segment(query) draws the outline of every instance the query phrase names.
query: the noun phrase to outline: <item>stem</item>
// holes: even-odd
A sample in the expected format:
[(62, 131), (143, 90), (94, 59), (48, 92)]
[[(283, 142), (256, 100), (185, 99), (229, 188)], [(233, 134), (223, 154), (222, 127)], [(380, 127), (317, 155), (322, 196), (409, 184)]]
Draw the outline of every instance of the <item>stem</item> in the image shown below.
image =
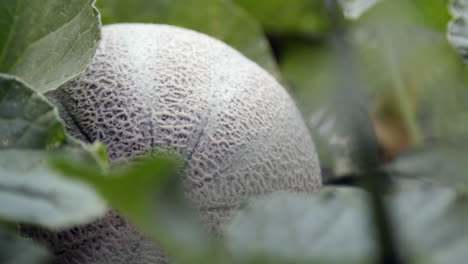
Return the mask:
[[(417, 123), (417, 119), (415, 113), (412, 109), (411, 104), (407, 90), (401, 77), (395, 57), (395, 53), (391, 45), (385, 45), (387, 50), (389, 51), (387, 57), (390, 67), (391, 76), (394, 83), (393, 87), (394, 87), (400, 107), (402, 111), (404, 122), (409, 131), (411, 141), (415, 146), (419, 146), (422, 144), (423, 138), (422, 134)], [(384, 40), (385, 43), (391, 43), (391, 41)]]
[[(364, 173), (362, 178), (366, 189), (369, 193), (369, 207), (372, 219), (375, 224), (375, 234), (378, 245), (378, 263), (383, 264), (401, 264), (405, 263), (399, 252), (389, 216), (389, 212), (384, 199), (386, 175), (382, 172), (378, 172), (376, 168), (379, 166), (375, 134), (365, 113), (358, 111), (362, 107), (363, 99), (354, 97), (365, 96), (365, 93), (361, 92), (361, 87), (366, 84), (359, 80), (354, 57), (353, 48), (348, 42), (348, 37), (342, 10), (340, 9), (336, 0), (327, 0), (327, 6), (332, 25), (333, 43), (339, 56), (340, 64), (340, 72), (338, 73), (342, 78), (338, 96), (342, 99), (337, 101), (338, 119), (343, 121), (346, 130), (350, 130), (357, 149), (354, 155), (354, 159)], [(406, 96), (402, 92), (400, 96)]]
[(379, 263), (384, 264), (401, 264), (405, 263), (398, 249), (397, 242), (392, 230), (392, 226), (389, 213), (383, 195), (386, 190), (383, 179), (387, 178), (382, 172), (373, 172), (369, 172), (363, 175), (365, 182), (365, 187), (369, 193), (369, 204), (371, 215), (375, 224), (375, 233), (377, 240), (379, 243)]

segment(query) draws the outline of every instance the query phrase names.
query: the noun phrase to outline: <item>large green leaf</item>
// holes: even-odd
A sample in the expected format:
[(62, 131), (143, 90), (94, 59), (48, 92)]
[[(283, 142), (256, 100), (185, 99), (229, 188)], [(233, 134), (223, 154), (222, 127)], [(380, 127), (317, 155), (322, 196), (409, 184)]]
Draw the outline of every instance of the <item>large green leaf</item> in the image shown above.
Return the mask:
[(0, 227), (0, 263), (5, 264), (46, 264), (50, 260), (47, 252), (44, 248), (34, 244), (32, 242), (20, 237), (16, 235), (11, 231), (1, 226)]
[(259, 0), (255, 1), (245, 0), (235, 0), (239, 5), (260, 21), (267, 31), (276, 34), (304, 34), (314, 36), (323, 34), (327, 27), (327, 20), (323, 10), (324, 1), (294, 0), (290, 1), (272, 0)]
[(0, 6), (0, 72), (7, 73), (18, 76), (40, 92), (45, 92), (55, 88), (80, 73), (88, 64), (91, 60), (97, 47), (97, 43), (100, 38), (100, 24), (99, 15), (93, 6), (94, 0), (71, 0), (67, 1), (59, 0), (36, 1), (22, 0), (4, 0)]
[(403, 154), (391, 163), (386, 165), (385, 169), (389, 171), (392, 176), (415, 179), (453, 188), (466, 192), (468, 189), (468, 159), (467, 152), (468, 148), (464, 143), (453, 144), (442, 144), (435, 146), (429, 146)]
[(338, 74), (334, 66), (333, 62), (335, 58), (330, 49), (321, 47), (319, 48), (305, 44), (295, 43), (291, 43), (285, 46), (280, 64), (280, 68), (293, 93), (297, 97), (296, 101), (303, 112), (306, 113), (307, 118), (310, 118), (312, 113), (314, 113), (325, 107), (330, 105), (330, 98), (334, 93), (334, 82)]
[[(320, 193), (310, 196), (302, 196), (284, 193), (274, 194), (260, 199), (251, 203), (236, 217), (227, 231), (227, 239), (230, 250), (235, 254), (248, 257), (257, 256), (268, 256), (273, 259), (292, 261), (308, 261), (320, 263), (375, 263), (376, 247), (373, 232), (374, 225), (370, 220), (367, 204), (367, 195), (363, 190), (347, 188), (325, 188)], [(397, 234), (399, 249), (409, 261), (408, 263), (463, 263), (468, 247), (468, 226), (466, 222), (468, 207), (466, 200), (450, 189), (438, 188), (416, 184), (411, 184), (387, 198), (393, 221), (393, 233)]]
[(329, 172), (334, 175), (349, 173), (352, 169), (349, 157), (349, 139), (338, 130), (336, 122), (336, 108), (333, 103), (333, 99), (337, 91), (335, 82), (339, 74), (336, 70), (335, 57), (330, 51), (330, 49), (322, 48), (318, 48), (307, 45), (295, 43), (292, 43), (285, 47), (283, 57), (280, 63), (280, 68), (287, 82), (290, 86), (293, 94), (300, 109), (305, 117), (306, 122), (313, 134), (315, 143), (319, 154), (321, 166), (324, 170), (322, 171), (322, 175), (326, 181)]
[(369, 220), (364, 202), (364, 193), (350, 189), (343, 189), (338, 191), (334, 189), (324, 189), (320, 193), (310, 197), (283, 193), (273, 194), (252, 202), (235, 218), (227, 230), (227, 237), (228, 245), (235, 255), (253, 256), (261, 255), (284, 260), (313, 261), (337, 260), (364, 261), (368, 253), (375, 249), (369, 229)]
[[(7, 220), (39, 225), (54, 229), (68, 227), (90, 221), (102, 215), (105, 211), (106, 207), (104, 203), (94, 190), (87, 185), (75, 180), (65, 179), (59, 174), (50, 169), (47, 161), (57, 155), (67, 155), (78, 150), (65, 148), (60, 151), (48, 153), (40, 150), (20, 150), (10, 149), (0, 151), (0, 198), (2, 202), (0, 209), (0, 218)], [(83, 155), (83, 153), (74, 153), (78, 155)]]
[(48, 161), (51, 157), (59, 156), (73, 160), (86, 160), (89, 166), (99, 166), (98, 155), (71, 139), (66, 137), (62, 125), (58, 120), (58, 116), (51, 105), (47, 103), (43, 97), (31, 89), (24, 83), (13, 77), (5, 75), (0, 75), (0, 128), (2, 132), (0, 150), (0, 213), (0, 219), (41, 225), (51, 228), (58, 228), (86, 222), (103, 214), (106, 206), (93, 189), (82, 183), (64, 178), (49, 168)]
[(264, 68), (278, 78), (279, 74), (268, 44), (258, 23), (245, 12), (229, 0), (197, 0), (199, 1), (185, 0), (168, 1), (160, 0), (135, 0), (131, 1), (119, 0), (98, 0), (97, 5), (102, 14), (102, 19), (104, 24), (131, 22), (160, 23), (176, 25), (205, 33), (221, 40), (232, 46)]
[(32, 90), (27, 88), (25, 84), (13, 77), (2, 74), (0, 74), (0, 131), (3, 131), (0, 135), (0, 150), (9, 148), (22, 149), (43, 149), (51, 147), (57, 143), (60, 144), (65, 138), (62, 127), (52, 106), (45, 102), (44, 98), (40, 95)]
[[(428, 2), (424, 0), (409, 0), (413, 4), (418, 8), (419, 12), (418, 16), (420, 16), (422, 21), (425, 26), (430, 28), (441, 32), (445, 32), (447, 23), (450, 19), (450, 17), (447, 6), (448, 6), (448, 0), (432, 0), (429, 5)], [(338, 0), (342, 7), (345, 16), (350, 19), (357, 19), (371, 8), (384, 0)]]

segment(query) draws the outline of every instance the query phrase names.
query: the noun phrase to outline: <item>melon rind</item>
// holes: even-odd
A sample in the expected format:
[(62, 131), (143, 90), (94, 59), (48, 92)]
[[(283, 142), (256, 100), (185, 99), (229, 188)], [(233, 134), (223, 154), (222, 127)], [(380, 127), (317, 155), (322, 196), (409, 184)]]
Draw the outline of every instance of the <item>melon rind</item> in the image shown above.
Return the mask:
[[(70, 133), (76, 137), (89, 142), (100, 141), (106, 145), (109, 157), (114, 165), (138, 156), (164, 151), (171, 151), (180, 154), (186, 163), (183, 175), (183, 181), (187, 197), (200, 212), (200, 217), (208, 228), (217, 232), (248, 199), (276, 191), (311, 193), (321, 186), (320, 168), (313, 142), (301, 116), (294, 103), (285, 90), (270, 74), (229, 46), (207, 35), (190, 30), (168, 25), (144, 24), (116, 24), (103, 27), (103, 37), (92, 63), (83, 74), (49, 94), (49, 98), (57, 105)], [(57, 258), (60, 263), (126, 263), (155, 263), (154, 254), (148, 254), (152, 259), (129, 259), (124, 252), (111, 252), (112, 245), (125, 243), (138, 248), (140, 239), (115, 236), (110, 240), (104, 236), (88, 242), (93, 244), (92, 248), (108, 245), (105, 251), (88, 251), (92, 256), (83, 262), (78, 262), (69, 256), (81, 255), (69, 249)], [(54, 250), (62, 243), (75, 243), (74, 237), (62, 242), (54, 232), (46, 241)], [(76, 241), (83, 241), (83, 236), (93, 236), (93, 232), (87, 233), (80, 232)], [(110, 233), (120, 232), (114, 228), (110, 228)], [(162, 257), (157, 263), (166, 263)]]

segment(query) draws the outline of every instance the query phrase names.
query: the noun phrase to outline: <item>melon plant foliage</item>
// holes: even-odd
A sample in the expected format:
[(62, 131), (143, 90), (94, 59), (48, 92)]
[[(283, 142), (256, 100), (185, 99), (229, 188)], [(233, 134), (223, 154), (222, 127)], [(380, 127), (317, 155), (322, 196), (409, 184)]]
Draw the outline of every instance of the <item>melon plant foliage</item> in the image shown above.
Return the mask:
[[(5, 0), (0, 3), (0, 263), (49, 263), (54, 254), (46, 248), (19, 235), (18, 224), (25, 224), (56, 229), (87, 223), (103, 215), (108, 207), (116, 208), (162, 247), (178, 263), (464, 263), (468, 255), (468, 140), (468, 85), (465, 65), (468, 47), (468, 1), (458, 0), (418, 1), (327, 0), (261, 1), (221, 0), (186, 1), (114, 0), (49, 0), (45, 1)], [(182, 197), (176, 178), (180, 165), (175, 157), (161, 156), (144, 159), (135, 164), (110, 168), (103, 145), (84, 143), (68, 135), (54, 105), (47, 99), (46, 94), (83, 72), (91, 61), (101, 37), (101, 25), (119, 22), (165, 23), (197, 30), (224, 41), (267, 70), (287, 87), (299, 106), (317, 147), (325, 188), (312, 195), (276, 193), (250, 201), (228, 227), (223, 238), (215, 238), (202, 230)]]

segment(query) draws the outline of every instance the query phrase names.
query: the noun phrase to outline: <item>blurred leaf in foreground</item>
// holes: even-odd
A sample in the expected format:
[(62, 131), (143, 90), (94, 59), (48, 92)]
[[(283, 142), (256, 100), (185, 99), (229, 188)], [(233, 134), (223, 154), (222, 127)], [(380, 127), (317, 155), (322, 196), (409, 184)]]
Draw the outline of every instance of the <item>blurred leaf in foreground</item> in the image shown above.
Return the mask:
[[(429, 3), (425, 0), (410, 0), (408, 1), (415, 5), (419, 11), (417, 16), (420, 16), (424, 26), (441, 32), (446, 32), (446, 26), (450, 18), (447, 6), (448, 5), (447, 0), (434, 0)], [(344, 14), (347, 19), (355, 20), (375, 6), (384, 1), (382, 0), (338, 0), (341, 5), (343, 9)]]
[(284, 49), (284, 53), (280, 62), (280, 67), (296, 98), (297, 103), (303, 112), (306, 113), (306, 118), (310, 118), (312, 113), (314, 113), (325, 107), (329, 107), (331, 103), (329, 98), (335, 93), (334, 82), (337, 76), (336, 68), (334, 67), (333, 60), (336, 59), (330, 49), (319, 47), (311, 47), (310, 45), (298, 43), (291, 43)]
[(391, 175), (399, 177), (415, 179), (422, 181), (431, 182), (440, 185), (449, 187), (466, 192), (468, 188), (468, 146), (465, 144), (453, 144), (441, 144), (434, 146), (427, 146), (423, 148), (414, 150), (404, 154), (391, 163), (386, 165), (385, 169), (389, 171)]
[(18, 79), (7, 75), (0, 75), (0, 128), (2, 132), (0, 136), (0, 201), (0, 218), (8, 221), (34, 224), (52, 228), (60, 228), (82, 223), (89, 221), (103, 214), (106, 206), (93, 189), (82, 183), (63, 178), (49, 168), (48, 161), (52, 156), (59, 155), (65, 158), (76, 160), (86, 160), (89, 166), (99, 166), (99, 159), (93, 151), (66, 137), (64, 130), (53, 107), (40, 95)]
[(169, 1), (159, 0), (134, 0), (130, 1), (120, 0), (99, 0), (97, 4), (102, 14), (102, 19), (104, 24), (137, 22), (144, 23), (159, 23), (175, 25), (199, 31), (221, 40), (230, 45), (257, 63), (276, 77), (279, 78), (279, 72), (268, 43), (259, 24), (250, 16), (231, 1), (219, 0), (200, 0), (196, 1), (188, 0)]
[(326, 179), (330, 174), (335, 175), (339, 175), (348, 173), (352, 170), (349, 158), (349, 139), (344, 136), (337, 128), (336, 119), (336, 108), (333, 104), (333, 98), (336, 94), (336, 79), (338, 74), (336, 70), (335, 58), (329, 49), (313, 47), (304, 44), (296, 43), (290, 43), (285, 49), (280, 65), (281, 69), (286, 80), (292, 88), (292, 92), (300, 109), (304, 116), (306, 123), (309, 127), (314, 139), (321, 163), (323, 177)]
[(177, 263), (219, 263), (222, 252), (221, 247), (210, 237), (196, 220), (196, 215), (192, 210), (183, 196), (179, 174), (179, 165), (174, 156), (158, 156), (135, 161), (132, 165), (116, 168), (108, 173), (88, 167), (82, 163), (74, 163), (61, 159), (55, 160), (54, 165), (60, 172), (73, 178), (83, 180), (95, 187), (109, 202), (111, 206), (123, 214), (152, 238), (160, 244), (166, 253)]
[(94, 0), (70, 0), (65, 2), (61, 0), (35, 1), (22, 0), (4, 0), (0, 6), (0, 72), (15, 75), (42, 93), (55, 88), (82, 72), (91, 60), (95, 52), (100, 36), (100, 24), (99, 15), (93, 5)]
[[(375, 263), (376, 244), (371, 235), (373, 227), (367, 207), (367, 195), (363, 190), (348, 188), (325, 188), (320, 193), (310, 196), (301, 196), (285, 193), (279, 193), (267, 196), (251, 203), (235, 218), (228, 230), (227, 239), (232, 254), (243, 256), (247, 259), (258, 256), (267, 256), (271, 259), (315, 263)], [(397, 244), (409, 263), (463, 263), (468, 249), (468, 226), (465, 220), (468, 212), (468, 202), (451, 189), (439, 188), (413, 183), (386, 198), (388, 202), (398, 240)]]
[(49, 257), (46, 249), (34, 244), (30, 241), (20, 237), (13, 233), (13, 231), (7, 229), (0, 225), (0, 263), (5, 264), (44, 264), (49, 263)]

